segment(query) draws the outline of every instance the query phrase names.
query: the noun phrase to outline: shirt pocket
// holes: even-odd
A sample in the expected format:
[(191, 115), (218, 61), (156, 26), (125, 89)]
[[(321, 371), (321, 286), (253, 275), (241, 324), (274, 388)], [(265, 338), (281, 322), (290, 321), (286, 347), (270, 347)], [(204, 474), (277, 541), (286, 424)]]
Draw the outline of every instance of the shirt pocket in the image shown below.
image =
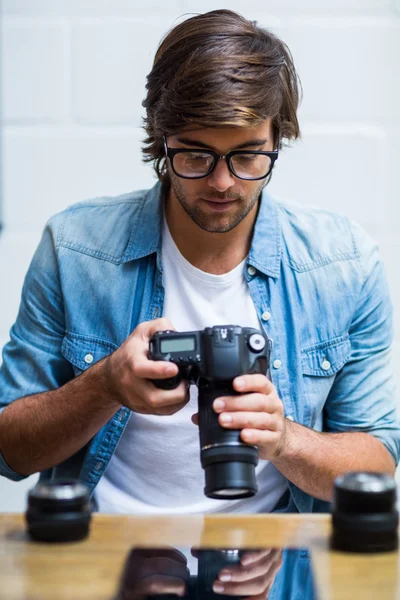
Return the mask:
[(114, 343), (95, 337), (69, 332), (64, 337), (62, 344), (61, 351), (63, 355), (71, 364), (75, 375), (79, 375), (89, 367), (110, 354), (118, 348)]
[(350, 336), (346, 334), (341, 336), (306, 347), (301, 350), (301, 364), (303, 379), (303, 386), (305, 401), (305, 414), (306, 424), (319, 430), (322, 430), (322, 413), (323, 409), (336, 375), (349, 359), (351, 351)]

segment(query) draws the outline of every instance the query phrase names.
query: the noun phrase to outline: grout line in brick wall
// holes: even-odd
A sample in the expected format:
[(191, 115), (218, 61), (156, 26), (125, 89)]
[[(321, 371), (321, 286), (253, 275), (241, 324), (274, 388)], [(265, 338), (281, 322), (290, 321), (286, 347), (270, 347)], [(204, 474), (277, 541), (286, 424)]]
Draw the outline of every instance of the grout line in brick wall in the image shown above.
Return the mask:
[[(383, 27), (396, 29), (399, 28), (400, 24), (396, 14), (390, 14), (388, 15), (343, 15), (339, 16), (335, 15), (307, 15), (282, 17), (282, 25), (285, 27), (295, 28), (300, 27), (311, 27), (335, 29), (336, 28), (372, 28)], [(400, 0), (396, 1), (400, 3)]]

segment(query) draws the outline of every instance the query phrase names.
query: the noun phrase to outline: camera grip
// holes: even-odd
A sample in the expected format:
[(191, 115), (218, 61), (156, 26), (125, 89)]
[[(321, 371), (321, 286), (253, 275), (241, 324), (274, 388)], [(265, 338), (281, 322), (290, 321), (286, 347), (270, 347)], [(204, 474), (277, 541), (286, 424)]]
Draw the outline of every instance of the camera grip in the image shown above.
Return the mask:
[(152, 380), (155, 386), (159, 388), (159, 389), (168, 390), (176, 389), (179, 385), (182, 379), (182, 376), (179, 372), (177, 375), (171, 378), (164, 379)]

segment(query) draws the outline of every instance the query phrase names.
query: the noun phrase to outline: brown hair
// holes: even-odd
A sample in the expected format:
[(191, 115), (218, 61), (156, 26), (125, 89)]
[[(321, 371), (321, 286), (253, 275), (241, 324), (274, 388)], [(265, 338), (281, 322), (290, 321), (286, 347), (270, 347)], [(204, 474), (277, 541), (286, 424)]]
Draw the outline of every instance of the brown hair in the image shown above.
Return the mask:
[(148, 137), (144, 140), (143, 154), (146, 162), (154, 161), (154, 167), (160, 181), (168, 182), (162, 134), (171, 135), (191, 126), (206, 127), (245, 127), (257, 125), (267, 118), (272, 118), (275, 145), (283, 139), (290, 140), (300, 137), (300, 130), (296, 114), (300, 98), (301, 85), (288, 47), (274, 34), (230, 10), (216, 10), (189, 18), (172, 29), (161, 42), (156, 53), (152, 69), (147, 78), (147, 95), (143, 102), (147, 115), (143, 122)]

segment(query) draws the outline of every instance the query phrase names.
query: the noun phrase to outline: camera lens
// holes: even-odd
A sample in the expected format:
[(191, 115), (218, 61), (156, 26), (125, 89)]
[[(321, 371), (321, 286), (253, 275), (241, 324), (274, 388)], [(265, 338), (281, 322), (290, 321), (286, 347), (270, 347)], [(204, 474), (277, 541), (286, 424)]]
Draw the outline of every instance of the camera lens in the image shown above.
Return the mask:
[[(196, 597), (198, 599), (217, 600), (221, 599), (221, 594), (218, 594), (213, 591), (213, 584), (218, 578), (219, 573), (223, 568), (240, 566), (240, 559), (242, 555), (242, 551), (238, 549), (201, 549), (197, 551), (198, 553), (198, 571), (197, 580), (195, 581)], [(240, 600), (241, 596), (236, 596), (224, 594), (222, 597), (225, 600)]]
[(379, 552), (395, 550), (398, 546), (397, 528), (398, 524), (398, 512), (396, 508), (396, 482), (390, 475), (370, 472), (351, 472), (339, 477), (335, 480), (332, 521), (333, 530), (331, 544), (334, 549), (352, 552)]
[(251, 497), (258, 491), (255, 472), (255, 468), (258, 462), (258, 449), (241, 441), (240, 430), (231, 430), (223, 428), (218, 421), (218, 416), (212, 408), (213, 401), (217, 398), (223, 396), (235, 395), (236, 393), (231, 386), (210, 384), (203, 382), (199, 384), (199, 428), (201, 452), (201, 462), (205, 472), (205, 485), (204, 492), (207, 497), (221, 499), (233, 499)]
[(26, 513), (26, 520), (30, 537), (37, 541), (58, 542), (75, 541), (83, 539), (88, 535), (90, 520), (90, 495), (89, 488), (82, 483), (74, 480), (60, 479), (47, 482), (39, 482), (28, 494), (28, 505)]

